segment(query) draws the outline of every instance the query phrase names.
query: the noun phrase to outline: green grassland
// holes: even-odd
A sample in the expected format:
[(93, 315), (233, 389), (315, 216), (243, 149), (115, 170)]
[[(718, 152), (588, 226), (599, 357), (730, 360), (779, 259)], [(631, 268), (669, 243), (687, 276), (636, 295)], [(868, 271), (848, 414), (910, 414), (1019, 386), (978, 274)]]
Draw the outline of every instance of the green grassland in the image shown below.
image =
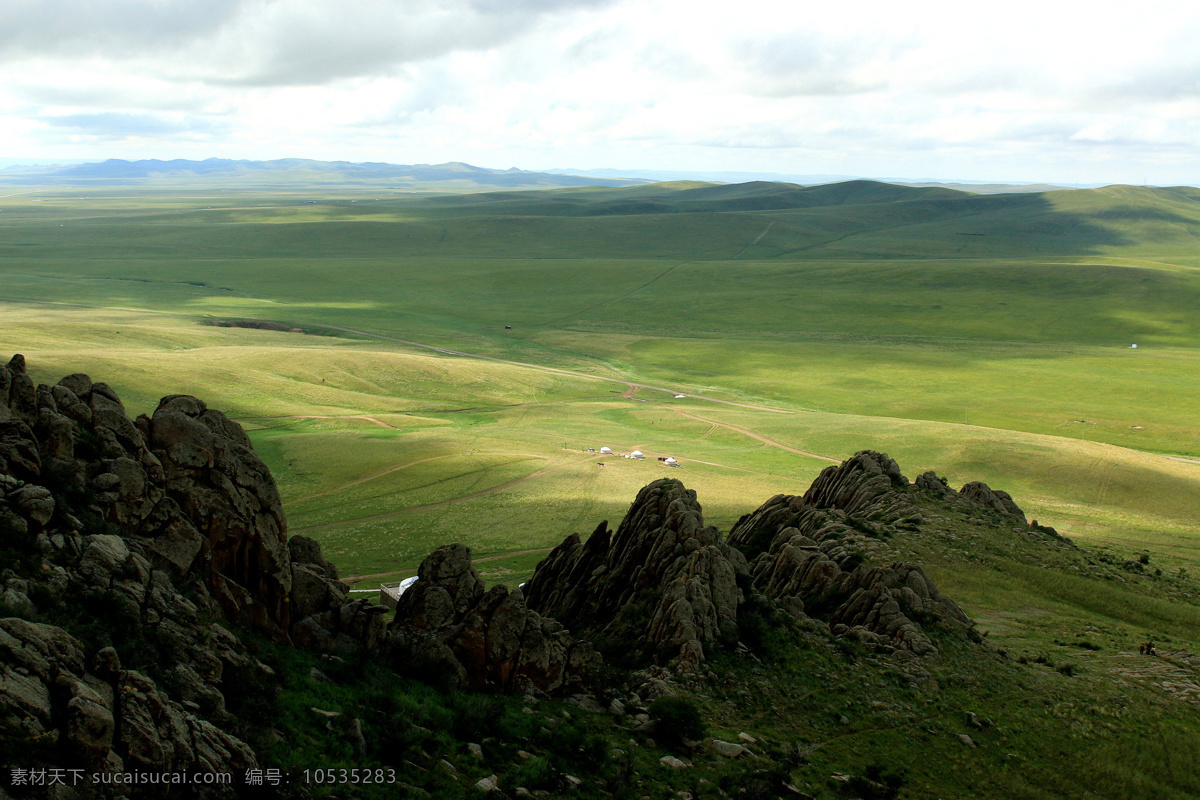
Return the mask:
[[(1130, 645), (1151, 636), (1173, 649), (1200, 648), (1200, 520), (1200, 191), (1133, 188), (990, 196), (854, 182), (824, 187), (694, 184), (433, 196), (336, 186), (215, 190), (132, 187), (49, 188), (0, 197), (0, 353), (22, 352), (39, 382), (82, 371), (115, 387), (132, 413), (150, 413), (163, 394), (192, 393), (241, 422), (278, 480), (292, 532), (312, 536), (359, 589), (412, 574), (429, 550), (450, 540), (469, 543), (487, 580), (518, 584), (565, 534), (616, 524), (641, 485), (666, 474), (697, 490), (707, 521), (724, 529), (775, 493), (801, 493), (822, 468), (865, 447), (890, 453), (910, 478), (931, 468), (956, 487), (975, 479), (1009, 491), (1028, 514), (1084, 545), (1079, 551), (1045, 549), (956, 520), (949, 533), (890, 543), (890, 556), (917, 559), (1011, 657), (968, 674), (938, 673), (938, 699), (888, 686), (886, 704), (825, 709), (840, 690), (888, 672), (820, 653), (757, 665), (758, 694), (715, 694), (707, 711), (730, 735), (749, 727), (770, 741), (794, 736), (793, 716), (822, 747), (794, 765), (815, 795), (830, 796), (829, 771), (864, 767), (862, 753), (886, 749), (910, 767), (915, 796), (1184, 797), (1198, 788), (1182, 759), (1194, 756), (1194, 706), (1178, 701), (1130, 656)], [(990, 749), (959, 749), (965, 707), (998, 720)], [(796, 670), (818, 671), (830, 685), (819, 690), (781, 689)], [(646, 462), (598, 455), (604, 444), (621, 453), (642, 449)], [(681, 459), (681, 470), (656, 461), (667, 454)], [(1144, 555), (1145, 570), (1121, 566)]]

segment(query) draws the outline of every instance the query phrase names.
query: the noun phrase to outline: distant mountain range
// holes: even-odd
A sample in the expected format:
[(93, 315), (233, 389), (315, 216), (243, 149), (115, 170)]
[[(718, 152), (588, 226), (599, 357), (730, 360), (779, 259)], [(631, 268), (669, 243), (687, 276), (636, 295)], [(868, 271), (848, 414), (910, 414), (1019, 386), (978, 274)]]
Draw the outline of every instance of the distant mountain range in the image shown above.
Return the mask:
[[(613, 169), (527, 171), (515, 168), (499, 170), (458, 163), (401, 165), (379, 162), (322, 161), (307, 159), (240, 160), (213, 158), (203, 160), (136, 160), (111, 159), (101, 162), (42, 165), (20, 163), (0, 170), (0, 184), (33, 185), (124, 185), (163, 182), (209, 185), (223, 183), (246, 186), (266, 186), (326, 184), (359, 184), (417, 191), (468, 191), (490, 189), (540, 189), (593, 186), (624, 187), (659, 182), (684, 180), (728, 184), (762, 181), (817, 185), (861, 179), (865, 176), (830, 174), (794, 174), (757, 172)], [(917, 181), (883, 178), (884, 182), (903, 185), (958, 189), (980, 194), (1048, 191), (1067, 188), (1092, 188), (1102, 184), (1072, 187), (1043, 183), (960, 181)]]
[(155, 159), (132, 161), (113, 159), (95, 163), (39, 166), (19, 165), (0, 170), (0, 182), (11, 184), (52, 185), (110, 185), (133, 184), (168, 180), (173, 182), (256, 184), (330, 184), (362, 183), (377, 186), (381, 184), (415, 190), (467, 190), (476, 188), (537, 189), (590, 186), (620, 187), (650, 183), (647, 179), (627, 179), (532, 172), (518, 169), (496, 170), (456, 162), (434, 165), (399, 165), (375, 162), (359, 163), (302, 159), (282, 159), (262, 161), (212, 158), (200, 161)]

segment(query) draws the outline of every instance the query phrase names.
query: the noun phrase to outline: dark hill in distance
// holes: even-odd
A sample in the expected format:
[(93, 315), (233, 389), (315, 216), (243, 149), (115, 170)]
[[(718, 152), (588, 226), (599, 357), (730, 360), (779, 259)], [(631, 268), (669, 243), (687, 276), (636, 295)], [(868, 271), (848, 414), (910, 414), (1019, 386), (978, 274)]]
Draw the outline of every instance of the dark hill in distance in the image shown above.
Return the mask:
[(0, 171), (0, 182), (13, 184), (58, 185), (203, 184), (224, 183), (285, 188), (305, 184), (387, 184), (392, 188), (423, 189), (432, 184), (444, 189), (466, 191), (489, 187), (518, 188), (524, 189), (587, 186), (628, 186), (648, 182), (640, 179), (614, 179), (549, 174), (516, 169), (500, 170), (477, 167), (459, 162), (431, 165), (400, 165), (376, 162), (357, 163), (342, 161), (329, 162), (305, 159), (282, 159), (262, 161), (211, 158), (200, 161), (154, 159), (133, 161), (110, 159), (102, 162), (50, 167), (12, 167)]
[(489, 254), (519, 257), (677, 257), (763, 261), (826, 258), (990, 258), (1088, 255), (1114, 248), (1124, 252), (1191, 253), (1200, 230), (1200, 191), (1187, 187), (1158, 188), (1115, 186), (1093, 189), (1001, 194), (976, 194), (947, 188), (902, 186), (871, 181), (855, 180), (817, 186), (762, 182), (726, 185), (674, 182), (617, 188), (577, 187), (537, 192), (487, 192), (402, 199), (406, 212), (439, 223), (436, 242), (410, 241), (415, 253), (434, 255), (464, 254), (481, 243), (484, 229), (506, 234), (488, 238)]
[(851, 181), (813, 186), (759, 181), (737, 184), (713, 184), (685, 181), (640, 185), (621, 188), (589, 187), (533, 193), (523, 192), (488, 192), (429, 199), (430, 205), (468, 210), (473, 215), (503, 214), (521, 216), (596, 216), (769, 211), (908, 202), (923, 200), (955, 200), (974, 196), (966, 192), (947, 189), (908, 187), (866, 180)]
[[(611, 169), (549, 169), (549, 173), (593, 177), (626, 178), (642, 178), (658, 181), (680, 181), (685, 180), (724, 183), (742, 183), (754, 181), (794, 183), (804, 185), (814, 185), (865, 179), (906, 186), (951, 188), (981, 194), (1054, 191), (1072, 187), (1063, 185), (1022, 181), (992, 181), (932, 179), (906, 179), (884, 176), (869, 176), (838, 174), (798, 174), (763, 172), (721, 171), (683, 171), (679, 170)], [(1076, 184), (1073, 188), (1097, 188), (1106, 184)]]

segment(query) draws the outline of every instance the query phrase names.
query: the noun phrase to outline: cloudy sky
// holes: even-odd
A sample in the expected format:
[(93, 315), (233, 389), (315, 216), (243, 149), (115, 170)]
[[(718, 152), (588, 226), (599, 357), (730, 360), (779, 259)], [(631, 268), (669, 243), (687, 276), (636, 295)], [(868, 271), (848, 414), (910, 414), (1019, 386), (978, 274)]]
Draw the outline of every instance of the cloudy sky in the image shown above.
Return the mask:
[(1200, 4), (1190, 0), (1128, 2), (1041, 0), (998, 3), (795, 0), (42, 0), (3, 0), (0, 4), (0, 159), (66, 160), (116, 158), (306, 158), (403, 163), (462, 161), (495, 168), (614, 168), (866, 175), (875, 177), (1200, 185)]

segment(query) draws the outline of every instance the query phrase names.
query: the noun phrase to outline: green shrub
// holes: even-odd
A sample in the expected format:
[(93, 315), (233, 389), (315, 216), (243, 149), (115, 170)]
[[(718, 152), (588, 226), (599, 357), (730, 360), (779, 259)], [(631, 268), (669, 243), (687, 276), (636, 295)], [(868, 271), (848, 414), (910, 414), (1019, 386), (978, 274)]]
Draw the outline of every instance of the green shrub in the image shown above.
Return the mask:
[(882, 765), (878, 763), (871, 763), (864, 768), (864, 774), (860, 776), (853, 776), (845, 785), (845, 791), (853, 796), (866, 800), (893, 800), (899, 797), (899, 793), (904, 783), (904, 777), (895, 773), (885, 773)]
[(653, 702), (648, 709), (649, 714), (655, 722), (655, 738), (664, 744), (679, 745), (684, 738), (694, 740), (703, 737), (706, 727), (698, 707), (690, 700), (680, 697), (661, 697)]

